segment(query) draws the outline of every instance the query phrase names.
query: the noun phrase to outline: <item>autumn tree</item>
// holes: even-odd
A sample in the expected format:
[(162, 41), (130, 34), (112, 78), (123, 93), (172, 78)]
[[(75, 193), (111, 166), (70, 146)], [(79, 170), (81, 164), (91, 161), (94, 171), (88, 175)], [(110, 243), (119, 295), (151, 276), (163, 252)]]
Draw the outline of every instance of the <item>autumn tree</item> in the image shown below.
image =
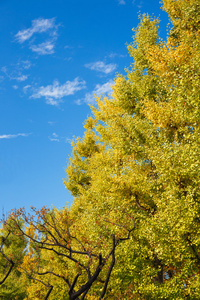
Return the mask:
[[(39, 211), (32, 207), (33, 214), (26, 214), (25, 209), (16, 210), (10, 214), (7, 229), (10, 232), (15, 229), (14, 235), (17, 240), (25, 239), (29, 242), (27, 252), (22, 262), (18, 266), (18, 270), (26, 275), (29, 280), (29, 285), (26, 290), (28, 294), (28, 299), (48, 299), (51, 294), (51, 299), (66, 299), (66, 296), (69, 300), (80, 299), (84, 299), (91, 287), (97, 281), (102, 288), (99, 299), (103, 299), (106, 292), (111, 273), (115, 264), (115, 250), (120, 243), (129, 239), (131, 232), (136, 228), (133, 220), (131, 229), (124, 225), (114, 224), (121, 228), (123, 233), (123, 237), (112, 235), (108, 235), (107, 239), (98, 236), (93, 238), (81, 231), (79, 234), (80, 224), (75, 223), (68, 210), (64, 208), (61, 212), (56, 209), (49, 210), (44, 207)], [(99, 279), (100, 273), (103, 273), (104, 280)], [(20, 219), (23, 219), (25, 224), (21, 226)], [(10, 259), (11, 267), (15, 266)], [(10, 268), (7, 274), (9, 275)]]
[[(116, 250), (117, 262), (110, 283), (110, 298), (114, 299), (127, 297), (127, 299), (183, 299), (187, 298), (198, 299), (200, 286), (199, 281), (200, 244), (199, 235), (200, 226), (199, 187), (200, 171), (199, 106), (200, 53), (199, 36), (200, 12), (198, 0), (163, 1), (163, 9), (170, 15), (171, 27), (166, 43), (158, 37), (159, 20), (153, 19), (148, 15), (142, 16), (139, 25), (134, 31), (133, 43), (128, 46), (129, 53), (133, 58), (133, 63), (127, 71), (127, 76), (120, 75), (116, 78), (111, 97), (97, 97), (97, 106), (92, 107), (93, 117), (88, 119), (85, 124), (86, 132), (82, 140), (78, 139), (73, 146), (73, 155), (67, 171), (68, 177), (65, 184), (75, 198), (71, 211), (83, 220), (89, 234), (96, 230), (93, 222), (101, 222), (104, 218), (114, 223), (120, 221), (126, 225), (129, 215), (135, 219), (136, 228), (129, 241)], [(118, 229), (110, 225), (106, 228), (102, 225), (98, 234), (103, 235), (108, 231), (117, 233)]]
[[(101, 299), (199, 299), (200, 289), (200, 133), (200, 9), (198, 0), (163, 0), (163, 8), (168, 14), (170, 19), (169, 32), (166, 42), (159, 38), (159, 20), (151, 17), (147, 14), (140, 17), (140, 23), (134, 31), (133, 42), (127, 47), (133, 62), (124, 75), (118, 75), (115, 79), (112, 95), (108, 96), (96, 97), (97, 104), (91, 108), (93, 115), (86, 120), (84, 137), (75, 140), (72, 145), (73, 151), (66, 171), (67, 177), (64, 183), (75, 199), (71, 207), (61, 210), (35, 211), (39, 219), (26, 215), (23, 210), (13, 215), (13, 224), (18, 227), (18, 236), (29, 238), (29, 249), (20, 267), (32, 280), (28, 291), (30, 299), (34, 299), (33, 291), (37, 290), (38, 299), (78, 299), (96, 300)], [(22, 229), (17, 223), (22, 218), (27, 226)]]
[[(23, 275), (23, 272), (19, 271), (19, 266), (22, 262), (25, 255), (25, 251), (27, 243), (25, 237), (19, 238), (15, 235), (15, 231), (13, 229), (10, 225), (11, 220), (9, 218), (4, 224), (0, 231), (0, 243), (1, 241), (0, 250), (0, 286), (1, 284), (0, 293), (0, 299), (7, 300), (13, 299), (20, 300), (24, 299), (26, 295), (26, 281)], [(22, 222), (19, 220), (19, 226), (22, 226)]]

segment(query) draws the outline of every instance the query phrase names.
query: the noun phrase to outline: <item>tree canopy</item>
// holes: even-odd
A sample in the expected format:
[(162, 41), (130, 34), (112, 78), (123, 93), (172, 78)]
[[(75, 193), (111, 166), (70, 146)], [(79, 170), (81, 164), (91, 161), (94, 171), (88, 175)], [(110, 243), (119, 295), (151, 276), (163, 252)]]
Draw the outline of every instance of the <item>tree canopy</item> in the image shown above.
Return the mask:
[[(159, 20), (146, 15), (140, 16), (140, 23), (134, 31), (133, 41), (127, 48), (133, 61), (130, 67), (126, 69), (126, 76), (118, 74), (114, 82), (112, 95), (96, 97), (96, 105), (91, 107), (92, 115), (84, 122), (85, 132), (83, 138), (77, 138), (72, 144), (73, 151), (66, 171), (67, 177), (64, 183), (75, 199), (70, 208), (33, 210), (33, 215), (27, 214), (24, 209), (12, 212), (1, 231), (2, 242), (0, 251), (4, 262), (0, 270), (2, 281), (8, 273), (21, 272), (27, 287), (24, 295), (16, 295), (16, 299), (128, 299), (199, 299), (200, 291), (200, 88), (200, 6), (198, 0), (163, 0), (163, 9), (168, 13), (171, 23), (166, 42), (159, 38)], [(17, 250), (24, 245), (23, 255), (14, 259), (10, 255), (14, 244)], [(10, 250), (8, 252), (6, 242), (12, 237)], [(9, 274), (4, 284), (14, 279)]]

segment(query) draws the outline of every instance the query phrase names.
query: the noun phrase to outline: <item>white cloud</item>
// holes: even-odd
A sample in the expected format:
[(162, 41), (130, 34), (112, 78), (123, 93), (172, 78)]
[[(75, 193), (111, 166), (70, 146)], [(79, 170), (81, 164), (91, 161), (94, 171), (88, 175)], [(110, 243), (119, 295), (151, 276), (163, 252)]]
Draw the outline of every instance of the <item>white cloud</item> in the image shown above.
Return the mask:
[(64, 49), (73, 49), (73, 47), (68, 45), (66, 45), (65, 44)]
[(16, 80), (20, 82), (27, 80), (28, 76), (29, 75), (23, 75), (22, 72), (24, 68), (24, 67), (19, 66), (19, 64), (15, 64), (17, 65), (14, 65), (14, 69), (12, 70), (7, 70), (9, 69), (5, 66), (1, 68), (2, 72), (4, 72), (5, 75), (11, 80)]
[(143, 1), (140, 1), (138, 5), (137, 4), (138, 9), (141, 9), (143, 5)]
[(61, 142), (60, 141), (60, 139), (59, 139), (57, 134), (55, 133), (53, 133), (51, 138), (50, 136), (49, 139), (51, 141)]
[(85, 67), (90, 68), (88, 69), (94, 70), (100, 72), (104, 72), (102, 73), (108, 74), (112, 72), (117, 68), (117, 64), (112, 63), (108, 64), (106, 64), (102, 61), (97, 61), (97, 62), (86, 64), (85, 63)]
[(63, 60), (67, 61), (70, 61), (74, 58), (70, 57), (68, 57)]
[(48, 121), (48, 124), (52, 126), (53, 125), (56, 123), (52, 121)]
[(16, 85), (11, 86), (13, 87), (13, 89), (17, 90), (18, 88), (18, 86)]
[(21, 75), (17, 77), (13, 77), (10, 79), (14, 79), (21, 82), (27, 80), (28, 76), (29, 75)]
[(7, 134), (1, 135), (0, 134), (0, 139), (7, 139), (16, 138), (20, 136), (26, 137), (31, 134), (29, 133), (30, 134), (23, 133), (20, 133), (16, 134), (9, 134), (5, 135)]
[(54, 53), (54, 49), (55, 45), (54, 42), (56, 41), (52, 40), (51, 41), (47, 41), (38, 45), (31, 45), (30, 48), (33, 52), (35, 52), (40, 55), (52, 54)]
[(105, 57), (112, 58), (118, 57), (121, 58), (127, 57), (127, 55), (120, 54), (113, 52), (110, 53), (110, 54)]
[(52, 133), (52, 135), (48, 137), (50, 141), (55, 142), (63, 142), (64, 141), (66, 143), (70, 142), (71, 144), (72, 140), (64, 136), (58, 136), (58, 133), (57, 135), (54, 131), (54, 133)]
[(25, 94), (30, 87), (31, 89), (31, 85), (27, 85), (23, 87), (23, 91)]
[(27, 70), (30, 69), (31, 65), (32, 67), (32, 63), (28, 60), (19, 60), (17, 63), (9, 65), (16, 70), (21, 71)]
[(102, 84), (97, 84), (92, 92), (88, 93), (86, 93), (85, 98), (83, 100), (79, 100), (75, 102), (79, 105), (83, 103), (81, 102), (84, 102), (91, 105), (95, 104), (95, 96), (106, 95), (112, 93), (112, 85), (115, 83), (113, 82), (115, 81), (111, 80), (106, 83), (101, 85)]
[(103, 94), (107, 94), (112, 92), (112, 86), (114, 83), (113, 79), (112, 81), (111, 79), (110, 81), (106, 83), (101, 85), (99, 84), (97, 84), (94, 90), (95, 95), (99, 96), (99, 95)]
[(123, 0), (118, 0), (118, 3), (121, 5), (125, 5), (127, 3)]
[(138, 9), (141, 9), (143, 5), (143, 0), (132, 0), (132, 3), (135, 7), (136, 5)]
[[(30, 40), (29, 44), (29, 48), (34, 52), (35, 52), (39, 55), (43, 55), (50, 54), (54, 53), (55, 43), (57, 39), (57, 32), (59, 25), (55, 24), (55, 18), (47, 19), (40, 18), (32, 21), (32, 25), (31, 27), (24, 30), (19, 31), (15, 36), (16, 41), (22, 44), (26, 41)], [(35, 44), (35, 36), (36, 34), (40, 34), (42, 33), (46, 33), (48, 37), (44, 42)], [(34, 39), (30, 39), (33, 37), (34, 35)], [(26, 66), (28, 67), (28, 63)], [(33, 43), (34, 40), (34, 45)]]
[(53, 138), (49, 137), (49, 140), (52, 141), (60, 142), (60, 140), (56, 138)]
[(47, 19), (39, 18), (32, 21), (32, 26), (29, 28), (19, 31), (18, 32), (15, 36), (17, 42), (22, 43), (30, 39), (34, 34), (39, 33), (43, 33), (49, 31), (50, 31), (51, 35), (56, 35), (57, 30), (57, 26), (55, 23), (55, 18)]
[(32, 63), (28, 60), (24, 61), (22, 61), (21, 64), (21, 69), (29, 69), (31, 67)]
[(58, 105), (59, 102), (61, 102), (63, 97), (71, 95), (80, 90), (85, 88), (85, 86), (86, 82), (84, 80), (80, 80), (77, 76), (73, 81), (67, 81), (62, 85), (61, 86), (57, 80), (56, 79), (52, 85), (45, 86), (47, 87), (42, 86), (30, 97), (33, 98), (39, 98), (43, 97), (46, 99), (46, 103), (52, 105)]

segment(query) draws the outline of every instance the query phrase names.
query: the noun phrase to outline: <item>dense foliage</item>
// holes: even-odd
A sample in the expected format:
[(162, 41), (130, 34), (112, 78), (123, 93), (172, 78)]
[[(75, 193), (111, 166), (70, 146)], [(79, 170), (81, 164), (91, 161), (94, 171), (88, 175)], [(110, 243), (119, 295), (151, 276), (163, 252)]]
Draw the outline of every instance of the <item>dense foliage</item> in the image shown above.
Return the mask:
[[(67, 178), (64, 183), (74, 197), (74, 204), (69, 208), (36, 211), (33, 207), (33, 215), (27, 215), (23, 209), (12, 213), (1, 231), (1, 260), (0, 275), (4, 278), (13, 262), (14, 266), (5, 282), (11, 292), (10, 281), (17, 281), (15, 272), (19, 272), (18, 281), (24, 276), (20, 291), (12, 299), (111, 299), (199, 299), (200, 291), (200, 88), (200, 6), (198, 0), (163, 0), (163, 9), (168, 13), (172, 25), (165, 43), (158, 37), (159, 21), (147, 15), (141, 16), (139, 26), (134, 30), (133, 43), (127, 47), (133, 61), (125, 76), (118, 75), (113, 86), (113, 94), (109, 97), (97, 97), (97, 105), (91, 108), (94, 116), (87, 118), (84, 126), (86, 130), (83, 138), (75, 140), (72, 146), (73, 152), (66, 170)], [(14, 244), (17, 252), (23, 247), (22, 255), (10, 257)]]

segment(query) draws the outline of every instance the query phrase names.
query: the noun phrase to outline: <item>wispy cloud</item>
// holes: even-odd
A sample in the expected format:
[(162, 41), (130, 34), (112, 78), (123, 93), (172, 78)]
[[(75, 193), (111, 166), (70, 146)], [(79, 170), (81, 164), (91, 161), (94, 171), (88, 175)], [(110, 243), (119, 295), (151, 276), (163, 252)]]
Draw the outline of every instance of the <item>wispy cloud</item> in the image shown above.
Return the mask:
[(140, 9), (141, 9), (143, 5), (143, 1), (140, 1), (138, 5), (136, 6)]
[[(32, 26), (29, 28), (19, 31), (15, 36), (15, 40), (19, 43), (21, 44), (27, 41), (29, 41), (29, 49), (30, 49), (34, 52), (35, 52), (39, 55), (43, 55), (50, 54), (54, 53), (55, 43), (57, 39), (57, 31), (59, 26), (60, 25), (55, 23), (55, 18), (47, 19), (39, 18), (32, 21)], [(43, 34), (41, 33), (46, 33), (48, 37), (45, 41), (41, 43), (41, 41), (36, 44), (35, 43), (35, 39), (38, 34)], [(33, 40), (31, 38), (34, 36)]]
[(64, 49), (73, 49), (73, 47), (69, 45), (66, 45), (65, 44)]
[(55, 122), (53, 121), (48, 121), (48, 124), (51, 125), (51, 126), (55, 124)]
[(77, 76), (73, 81), (67, 81), (63, 84), (61, 85), (60, 86), (59, 81), (55, 80), (52, 85), (49, 85), (45, 87), (43, 86), (39, 87), (36, 91), (31, 97), (32, 98), (40, 98), (44, 97), (46, 99), (46, 103), (52, 105), (58, 105), (60, 101), (61, 102), (63, 97), (75, 94), (76, 92), (85, 88), (86, 87), (86, 83), (84, 80), (80, 80)]
[(28, 89), (31, 88), (31, 85), (27, 85), (23, 87), (23, 91), (26, 95)]
[(0, 139), (10, 139), (20, 137), (18, 136), (26, 137), (30, 135), (30, 133), (26, 134), (28, 133), (20, 133), (16, 134), (8, 134), (0, 135)]
[(49, 140), (52, 141), (60, 142), (60, 140), (57, 134), (55, 133), (54, 132), (50, 138), (49, 136)]
[(102, 61), (97, 61), (97, 62), (85, 64), (85, 67), (90, 69), (93, 70), (107, 74), (111, 73), (112, 72), (117, 68), (117, 64), (112, 63), (108, 64), (107, 64)]
[(26, 61), (22, 61), (19, 63), (17, 64), (20, 65), (20, 68), (25, 70), (29, 69), (32, 65), (32, 63), (28, 60), (24, 60)]
[[(141, 0), (132, 0), (132, 4), (137, 6), (137, 8), (140, 8), (138, 9), (142, 8), (143, 4), (143, 1)], [(124, 0), (118, 0), (118, 4), (121, 5), (125, 5), (126, 3), (126, 1)]]
[(54, 49), (55, 45), (54, 40), (50, 40), (52, 41), (47, 41), (38, 45), (31, 45), (30, 48), (33, 52), (35, 52), (40, 55), (52, 54), (54, 53)]
[(19, 31), (18, 32), (15, 36), (16, 41), (20, 43), (22, 43), (28, 40), (35, 34), (39, 33), (50, 32), (51, 35), (56, 35), (57, 31), (57, 26), (55, 23), (55, 18), (47, 19), (39, 18), (32, 21), (32, 26), (29, 28)]
[(141, 9), (143, 5), (143, 0), (132, 0), (132, 4), (136, 6), (137, 6), (138, 9)]
[(29, 69), (31, 67), (31, 63), (27, 60), (27, 61), (18, 62), (17, 64), (13, 64), (8, 67), (4, 66), (1, 69), (2, 72), (11, 80), (16, 80), (20, 82), (26, 81), (28, 77), (27, 73), (25, 76), (23, 73), (23, 71)]
[(123, 0), (118, 0), (118, 3), (121, 5), (125, 5), (127, 3)]
[(14, 79), (18, 81), (22, 82), (26, 80), (27, 80), (28, 76), (29, 75), (19, 75), (21, 76), (10, 78), (13, 79)]
[(26, 80), (27, 80), (28, 76), (29, 75), (24, 75), (20, 73), (22, 72), (14, 72), (16, 71), (9, 73), (6, 67), (2, 67), (2, 69), (1, 69), (10, 80), (16, 80), (20, 82), (22, 82)]
[(115, 83), (113, 82), (115, 81), (111, 80), (107, 82), (101, 85), (102, 84), (97, 84), (92, 92), (86, 94), (84, 98), (85, 99), (81, 99), (77, 101), (76, 100), (76, 104), (81, 105), (79, 104), (86, 103), (91, 105), (95, 104), (95, 96), (106, 95), (110, 94), (112, 91), (112, 85)]
[(52, 132), (52, 135), (48, 137), (51, 142), (63, 142), (68, 143), (70, 142), (71, 144), (72, 140), (72, 139), (67, 138), (69, 137), (64, 136), (60, 136), (54, 132), (53, 134)]
[(128, 56), (126, 55), (120, 54), (113, 52), (111, 52), (111, 53), (106, 56), (106, 57), (111, 58), (116, 58), (114, 57), (123, 58)]

